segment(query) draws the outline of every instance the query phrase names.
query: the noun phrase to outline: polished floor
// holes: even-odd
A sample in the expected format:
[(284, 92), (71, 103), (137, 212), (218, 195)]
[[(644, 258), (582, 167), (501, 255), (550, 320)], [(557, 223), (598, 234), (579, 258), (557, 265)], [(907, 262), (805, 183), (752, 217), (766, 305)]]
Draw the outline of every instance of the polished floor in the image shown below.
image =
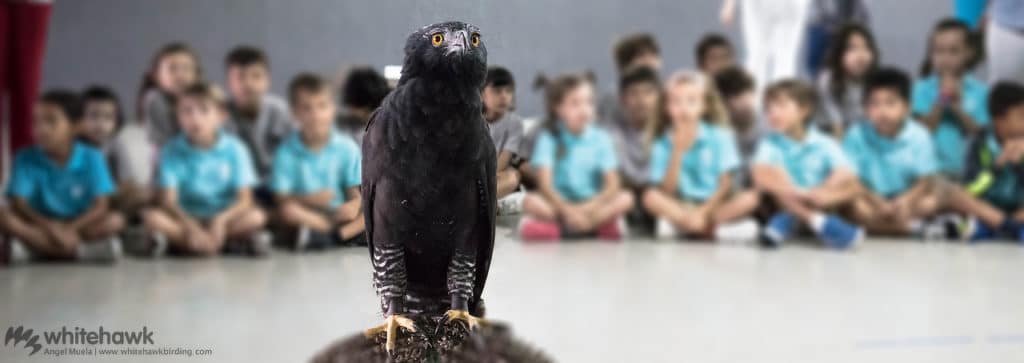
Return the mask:
[[(490, 317), (510, 322), (519, 336), (564, 362), (1024, 362), (1024, 246), (1008, 243), (972, 245), (873, 240), (851, 253), (828, 252), (811, 245), (794, 245), (775, 252), (747, 247), (629, 241), (622, 243), (525, 244), (504, 236), (499, 240), (486, 293)], [(74, 329), (140, 330), (143, 326), (152, 331), (156, 347), (212, 350), (211, 355), (56, 356), (39, 353), (29, 357), (21, 345), (0, 347), (0, 362), (145, 362), (200, 361), (223, 362), (302, 362), (333, 340), (379, 322), (378, 304), (371, 286), (367, 251), (361, 247), (301, 255), (278, 251), (271, 259), (146, 260), (128, 259), (113, 268), (72, 265), (32, 265), (0, 270), (0, 330), (12, 325), (44, 330)]]

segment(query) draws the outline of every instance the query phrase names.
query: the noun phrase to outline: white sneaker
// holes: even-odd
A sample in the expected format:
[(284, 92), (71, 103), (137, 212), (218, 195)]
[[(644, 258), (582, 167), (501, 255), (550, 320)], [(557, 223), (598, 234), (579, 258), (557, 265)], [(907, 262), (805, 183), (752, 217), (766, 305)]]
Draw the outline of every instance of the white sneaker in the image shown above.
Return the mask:
[(159, 232), (153, 232), (150, 239), (151, 245), (148, 252), (149, 257), (156, 258), (161, 257), (165, 255), (168, 249), (169, 243), (165, 235)]
[(251, 237), (250, 246), (250, 253), (255, 257), (261, 257), (268, 256), (271, 252), (273, 239), (272, 234), (268, 231), (258, 231)]
[(497, 200), (497, 215), (500, 216), (517, 215), (522, 213), (523, 203), (526, 193), (521, 191), (517, 191)]
[(732, 222), (717, 225), (714, 232), (717, 242), (737, 244), (751, 244), (757, 241), (760, 232), (760, 228), (756, 221), (750, 218), (746, 218)]
[(8, 265), (14, 265), (21, 264), (29, 262), (32, 258), (32, 254), (19, 240), (12, 237), (8, 242), (9, 243), (8, 248), (9, 248), (8, 255)]
[(677, 228), (668, 220), (663, 218), (659, 218), (656, 222), (655, 231), (655, 238), (659, 240), (669, 240), (678, 238), (679, 232)]
[(113, 263), (120, 259), (123, 253), (120, 239), (116, 237), (113, 237), (102, 240), (85, 242), (79, 244), (77, 252), (77, 259), (81, 261), (100, 263)]
[(304, 251), (309, 244), (310, 240), (310, 231), (309, 227), (301, 226), (296, 233), (296, 237), (294, 246), (294, 250), (298, 252)]

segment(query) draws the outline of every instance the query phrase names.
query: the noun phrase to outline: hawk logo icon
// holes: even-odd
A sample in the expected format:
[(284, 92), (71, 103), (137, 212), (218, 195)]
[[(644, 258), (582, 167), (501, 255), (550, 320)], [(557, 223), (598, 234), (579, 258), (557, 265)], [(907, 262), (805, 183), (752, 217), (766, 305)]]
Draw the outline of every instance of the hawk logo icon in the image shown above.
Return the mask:
[(13, 346), (16, 347), (20, 342), (25, 341), (24, 346), (27, 349), (31, 348), (32, 350), (29, 354), (29, 356), (36, 354), (42, 347), (41, 344), (37, 343), (39, 335), (34, 333), (33, 329), (24, 329), (21, 325), (16, 328), (12, 326), (7, 329), (5, 336), (4, 345), (7, 346), (13, 340)]

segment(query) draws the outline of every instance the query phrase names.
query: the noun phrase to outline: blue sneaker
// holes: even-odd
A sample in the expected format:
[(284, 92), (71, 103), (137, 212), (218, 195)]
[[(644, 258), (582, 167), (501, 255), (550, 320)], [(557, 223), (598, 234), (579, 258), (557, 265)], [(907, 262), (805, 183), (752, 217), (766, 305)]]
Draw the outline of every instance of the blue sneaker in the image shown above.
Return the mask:
[(819, 234), (819, 238), (823, 240), (828, 247), (839, 250), (843, 250), (851, 248), (860, 243), (863, 239), (865, 234), (863, 228), (849, 223), (838, 217), (830, 215), (826, 217), (824, 226), (822, 230)]
[(974, 243), (994, 239), (999, 236), (999, 232), (981, 221), (974, 217), (967, 219), (965, 227), (963, 228), (965, 232), (964, 234), (966, 242)]
[(779, 247), (789, 239), (797, 228), (797, 218), (791, 214), (784, 212), (779, 212), (772, 216), (762, 231), (760, 240), (763, 247), (774, 248)]

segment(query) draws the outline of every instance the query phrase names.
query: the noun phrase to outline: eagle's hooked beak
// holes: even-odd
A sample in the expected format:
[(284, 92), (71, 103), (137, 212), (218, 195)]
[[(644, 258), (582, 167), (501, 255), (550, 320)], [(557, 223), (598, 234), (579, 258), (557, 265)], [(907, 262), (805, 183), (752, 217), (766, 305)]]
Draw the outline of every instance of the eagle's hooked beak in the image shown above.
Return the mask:
[(452, 37), (451, 37), (446, 44), (446, 55), (450, 55), (454, 53), (465, 54), (469, 47), (468, 35), (465, 30), (460, 30), (452, 33)]

